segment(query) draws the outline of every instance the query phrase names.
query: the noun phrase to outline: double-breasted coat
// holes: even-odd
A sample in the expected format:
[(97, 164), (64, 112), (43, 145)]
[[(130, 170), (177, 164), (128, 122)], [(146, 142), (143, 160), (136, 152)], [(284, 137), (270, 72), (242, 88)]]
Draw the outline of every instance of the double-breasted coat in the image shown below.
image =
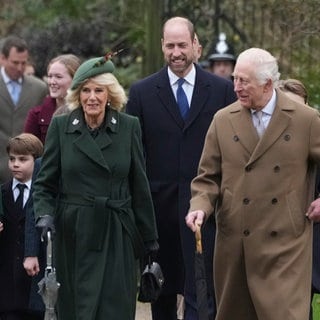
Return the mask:
[(214, 274), (218, 313), (216, 319), (263, 320), (285, 319), (296, 320), (308, 319), (311, 278), (312, 248), (312, 223), (304, 216), (314, 196), (315, 174), (315, 163), (320, 163), (320, 118), (316, 110), (297, 103), (290, 99), (283, 93), (276, 91), (276, 106), (268, 127), (260, 141), (252, 123), (251, 113), (237, 102), (218, 112), (209, 129), (200, 163), (198, 176), (192, 182), (192, 197), (190, 211), (202, 209), (208, 214), (212, 213), (217, 200), (220, 206), (216, 213), (217, 229), (214, 262)]
[[(0, 159), (7, 159), (6, 146), (9, 138), (17, 135), (23, 132), (24, 123), (29, 109), (41, 103), (48, 92), (46, 83), (32, 76), (24, 76), (22, 84), (22, 88), (19, 100), (16, 107), (14, 104), (8, 91), (2, 76), (0, 72), (0, 106), (1, 110), (0, 125)], [(7, 161), (2, 160), (0, 163), (0, 183), (3, 183), (9, 180), (11, 176), (7, 165)]]
[[(185, 121), (181, 117), (169, 80), (167, 67), (152, 75), (132, 85), (127, 106), (127, 112), (139, 117), (141, 123), (147, 172), (153, 199), (158, 227), (160, 250), (157, 258), (164, 272), (165, 282), (163, 294), (183, 293), (194, 301), (195, 292), (194, 263), (195, 242), (194, 235), (185, 223), (185, 217), (188, 211), (190, 196), (190, 184), (196, 173), (206, 133), (214, 114), (218, 110), (235, 101), (235, 96), (232, 82), (208, 73), (196, 65), (196, 75), (190, 110)], [(206, 227), (203, 234), (207, 264), (210, 278), (212, 266), (212, 256), (215, 228), (213, 220)]]
[(85, 124), (82, 108), (80, 107), (69, 114), (54, 117), (49, 127), (40, 171), (34, 185), (33, 201), (36, 218), (43, 215), (51, 215), (55, 217), (56, 235), (54, 239), (57, 274), (58, 280), (61, 284), (58, 297), (58, 317), (62, 320), (100, 320), (111, 319), (115, 320), (134, 319), (137, 287), (137, 259), (143, 252), (143, 242), (157, 239), (157, 234), (151, 197), (145, 171), (141, 139), (141, 132), (138, 119), (108, 108), (106, 112), (105, 125), (94, 140)]

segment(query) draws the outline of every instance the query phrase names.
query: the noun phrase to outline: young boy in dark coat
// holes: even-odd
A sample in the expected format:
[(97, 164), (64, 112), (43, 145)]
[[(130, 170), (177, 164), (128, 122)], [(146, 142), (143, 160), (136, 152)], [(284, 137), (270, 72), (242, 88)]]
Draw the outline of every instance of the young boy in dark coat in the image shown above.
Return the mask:
[[(25, 227), (26, 215), (28, 204), (31, 200), (31, 190), (35, 159), (41, 156), (43, 151), (43, 146), (40, 140), (32, 134), (24, 133), (8, 140), (7, 151), (9, 158), (8, 165), (12, 175), (12, 179), (1, 186), (1, 202), (3, 209), (1, 216), (0, 237), (0, 320), (39, 320), (43, 319), (43, 305), (41, 305), (41, 297), (36, 292), (35, 286), (32, 286), (32, 277), (29, 275), (35, 275), (39, 273), (39, 265), (37, 257), (29, 257), (29, 266), (31, 263), (34, 267), (33, 274), (28, 275), (23, 265), (26, 251), (25, 244)], [(39, 303), (32, 301), (31, 297), (38, 300)], [(35, 305), (41, 306), (35, 309)]]

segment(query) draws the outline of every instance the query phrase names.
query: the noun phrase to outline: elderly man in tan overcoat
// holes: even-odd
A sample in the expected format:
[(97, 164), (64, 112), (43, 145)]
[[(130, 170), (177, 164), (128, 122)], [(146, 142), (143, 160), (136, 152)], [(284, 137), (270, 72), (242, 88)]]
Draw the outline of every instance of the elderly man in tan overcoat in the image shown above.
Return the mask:
[(192, 196), (189, 213), (186, 217), (186, 223), (195, 232), (195, 225), (204, 223), (210, 214), (216, 209), (217, 230), (214, 263), (214, 275), (217, 303), (217, 313), (216, 320), (307, 320), (309, 315), (311, 274), (312, 240), (312, 220), (319, 221), (320, 215), (320, 200), (313, 201), (315, 178), (315, 164), (320, 164), (320, 118), (316, 110), (289, 99), (286, 95), (275, 88), (279, 75), (276, 59), (267, 51), (252, 47), (240, 54), (234, 72), (234, 82), (238, 101), (221, 110), (216, 114), (208, 131), (199, 167), (198, 175), (191, 184)]

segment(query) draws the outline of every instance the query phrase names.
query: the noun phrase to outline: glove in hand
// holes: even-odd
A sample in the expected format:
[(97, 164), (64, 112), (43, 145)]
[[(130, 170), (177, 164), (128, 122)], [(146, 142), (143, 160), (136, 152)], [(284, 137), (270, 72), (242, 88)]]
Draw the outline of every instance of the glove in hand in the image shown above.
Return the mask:
[(42, 241), (47, 241), (47, 235), (48, 231), (51, 231), (51, 238), (52, 236), (52, 239), (55, 234), (54, 218), (52, 216), (48, 215), (44, 215), (39, 218), (36, 223), (36, 228), (40, 230), (41, 232), (41, 237)]
[(156, 259), (158, 251), (159, 251), (159, 244), (157, 240), (149, 240), (151, 241), (147, 241), (144, 243), (145, 249), (145, 257), (148, 262), (149, 258), (153, 261)]

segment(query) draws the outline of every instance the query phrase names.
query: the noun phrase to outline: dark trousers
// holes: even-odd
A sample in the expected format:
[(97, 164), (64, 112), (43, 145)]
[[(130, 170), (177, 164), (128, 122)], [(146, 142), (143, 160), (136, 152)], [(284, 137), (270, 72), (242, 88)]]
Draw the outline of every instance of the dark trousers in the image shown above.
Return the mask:
[(177, 320), (177, 296), (176, 294), (173, 294), (169, 295), (161, 295), (157, 300), (157, 301), (151, 304), (152, 318), (154, 320)]
[(44, 314), (42, 313), (33, 313), (20, 311), (16, 311), (14, 312), (10, 312), (0, 313), (0, 320), (43, 320), (44, 318)]
[[(164, 295), (160, 296), (156, 302), (151, 304), (152, 320), (177, 320), (177, 297), (176, 293), (171, 295)], [(196, 307), (193, 300), (193, 303), (189, 303), (188, 297), (185, 297), (185, 320), (198, 320), (198, 315)], [(213, 308), (211, 300), (208, 306), (209, 312), (208, 319), (213, 320), (215, 315), (215, 307)]]

